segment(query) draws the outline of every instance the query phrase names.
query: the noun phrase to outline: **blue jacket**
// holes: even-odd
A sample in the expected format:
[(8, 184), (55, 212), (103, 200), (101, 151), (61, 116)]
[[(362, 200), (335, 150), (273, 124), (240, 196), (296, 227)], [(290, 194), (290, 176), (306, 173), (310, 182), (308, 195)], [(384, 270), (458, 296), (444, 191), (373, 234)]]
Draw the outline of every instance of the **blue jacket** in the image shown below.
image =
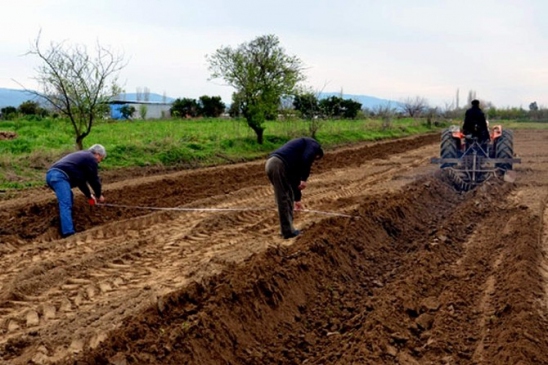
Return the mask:
[(98, 162), (92, 152), (88, 151), (78, 151), (69, 154), (58, 161), (51, 166), (50, 169), (54, 168), (63, 171), (69, 178), (71, 188), (74, 187), (78, 187), (87, 198), (91, 198), (91, 193), (88, 184), (90, 185), (94, 192), (96, 197), (99, 198), (102, 194), (102, 189), (100, 180), (98, 174)]
[(287, 175), (293, 190), (296, 202), (301, 200), (301, 193), (298, 187), (300, 185), (300, 181), (307, 181), (310, 174), (312, 164), (315, 160), (316, 156), (324, 154), (319, 143), (314, 139), (307, 137), (302, 137), (291, 140), (278, 149), (271, 153), (270, 156), (275, 156), (281, 159), (285, 166)]

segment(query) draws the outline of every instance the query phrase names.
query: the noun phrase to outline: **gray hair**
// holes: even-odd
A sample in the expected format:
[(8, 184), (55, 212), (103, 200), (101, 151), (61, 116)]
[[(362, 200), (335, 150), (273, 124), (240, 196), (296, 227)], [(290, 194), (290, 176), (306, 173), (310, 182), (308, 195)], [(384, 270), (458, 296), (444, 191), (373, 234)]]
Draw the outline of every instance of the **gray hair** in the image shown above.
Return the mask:
[(106, 158), (107, 155), (106, 150), (103, 145), (97, 144), (95, 144), (89, 148), (89, 151), (95, 154), (97, 154), (103, 157), (104, 158)]

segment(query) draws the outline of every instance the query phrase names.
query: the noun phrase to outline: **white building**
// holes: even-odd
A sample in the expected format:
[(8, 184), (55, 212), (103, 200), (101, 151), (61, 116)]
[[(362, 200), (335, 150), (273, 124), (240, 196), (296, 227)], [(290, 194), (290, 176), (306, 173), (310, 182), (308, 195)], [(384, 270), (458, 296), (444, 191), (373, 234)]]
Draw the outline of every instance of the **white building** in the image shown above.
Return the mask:
[(135, 111), (131, 117), (131, 119), (165, 119), (171, 117), (170, 110), (172, 104), (163, 102), (137, 101), (115, 100), (110, 102), (110, 117), (117, 120), (124, 119), (120, 109), (125, 106), (134, 107)]

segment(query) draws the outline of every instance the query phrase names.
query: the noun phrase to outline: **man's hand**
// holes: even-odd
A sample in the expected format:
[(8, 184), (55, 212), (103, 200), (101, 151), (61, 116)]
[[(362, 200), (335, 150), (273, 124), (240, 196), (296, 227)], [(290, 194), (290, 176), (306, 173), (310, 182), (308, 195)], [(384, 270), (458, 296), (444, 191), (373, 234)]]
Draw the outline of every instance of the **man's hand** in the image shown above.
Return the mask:
[(296, 211), (300, 211), (304, 210), (304, 206), (302, 202), (300, 201), (294, 203), (294, 210)]
[(300, 183), (298, 187), (299, 190), (303, 190), (305, 189), (307, 184), (306, 181), (300, 181)]
[(98, 200), (99, 203), (104, 203), (105, 199), (103, 195), (102, 194)]

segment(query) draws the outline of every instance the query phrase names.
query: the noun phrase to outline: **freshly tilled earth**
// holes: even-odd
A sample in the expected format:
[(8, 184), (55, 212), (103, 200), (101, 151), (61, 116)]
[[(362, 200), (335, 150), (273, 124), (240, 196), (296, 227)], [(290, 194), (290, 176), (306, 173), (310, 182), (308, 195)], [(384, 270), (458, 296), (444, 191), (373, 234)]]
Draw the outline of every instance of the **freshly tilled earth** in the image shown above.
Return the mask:
[(303, 198), (307, 211), (296, 214), (296, 224), (304, 233), (291, 241), (280, 238), (272, 189), (264, 172), (264, 161), (146, 176), (103, 173), (105, 195), (111, 205), (90, 207), (77, 190), (74, 216), (78, 234), (63, 240), (58, 236), (56, 203), (53, 193), (44, 187), (0, 200), (0, 364), (485, 364), (548, 364), (547, 273), (548, 131), (515, 130), (514, 150), (523, 163), (514, 167), (517, 177), (513, 184), (494, 179), (467, 193), (455, 191), (429, 159), (439, 154), (439, 135), (428, 135), (330, 150), (314, 168)]

